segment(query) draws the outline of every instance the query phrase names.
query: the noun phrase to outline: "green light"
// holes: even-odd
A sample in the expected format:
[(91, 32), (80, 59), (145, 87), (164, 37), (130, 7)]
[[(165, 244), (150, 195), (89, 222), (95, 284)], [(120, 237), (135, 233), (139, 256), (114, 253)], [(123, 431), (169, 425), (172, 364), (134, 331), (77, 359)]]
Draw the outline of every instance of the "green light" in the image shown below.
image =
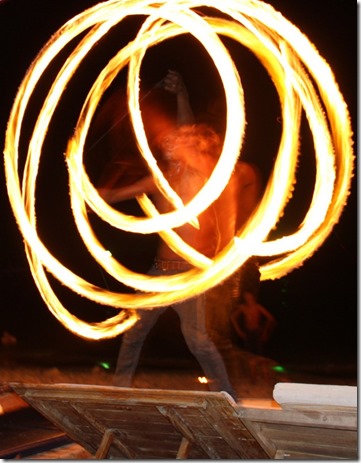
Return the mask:
[(272, 371), (273, 370), (277, 372), (282, 373), (286, 372), (285, 368), (284, 367), (280, 365), (275, 365), (277, 366), (272, 367)]
[(99, 365), (104, 368), (104, 369), (109, 370), (111, 367), (110, 363), (103, 361), (105, 362), (98, 362), (98, 366)]

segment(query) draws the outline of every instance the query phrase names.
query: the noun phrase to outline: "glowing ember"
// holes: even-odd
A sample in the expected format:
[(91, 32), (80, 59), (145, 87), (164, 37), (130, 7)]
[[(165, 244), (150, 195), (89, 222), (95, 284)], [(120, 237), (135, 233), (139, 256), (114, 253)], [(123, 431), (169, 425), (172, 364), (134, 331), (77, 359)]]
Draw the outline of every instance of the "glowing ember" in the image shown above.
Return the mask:
[(205, 377), (198, 377), (198, 379), (199, 383), (203, 384), (207, 384), (208, 382), (207, 378)]
[[(205, 291), (229, 276), (253, 254), (274, 257), (268, 264), (261, 267), (261, 279), (278, 278), (300, 265), (322, 244), (339, 218), (349, 191), (353, 168), (352, 136), (348, 111), (330, 68), (307, 38), (293, 25), (266, 3), (255, 0), (206, 1), (179, 0), (158, 2), (111, 0), (88, 9), (64, 25), (41, 51), (28, 71), (18, 91), (9, 120), (5, 143), (5, 169), (8, 193), (13, 211), (25, 242), (26, 252), (35, 281), (48, 307), (61, 323), (80, 336), (96, 339), (113, 337), (127, 329), (137, 320), (136, 309), (166, 305)], [(222, 154), (216, 167), (204, 188), (185, 207), (164, 178), (148, 146), (139, 108), (139, 72), (146, 49), (187, 31), (206, 48), (215, 65), (223, 82), (227, 105), (227, 128)], [(66, 157), (69, 174), (71, 204), (76, 224), (84, 242), (94, 259), (113, 277), (140, 292), (134, 295), (113, 292), (91, 284), (72, 272), (54, 257), (37, 235), (35, 207), (35, 186), (46, 131), (65, 88), (92, 47), (114, 26), (130, 15), (144, 15), (146, 19), (135, 40), (119, 51), (98, 76), (84, 104), (73, 136), (69, 142)], [(279, 94), (283, 125), (279, 149), (273, 172), (261, 203), (244, 231), (212, 260), (188, 247), (172, 229), (189, 222), (196, 224), (198, 215), (218, 197), (227, 184), (242, 146), (245, 122), (243, 93), (236, 67), (218, 35), (229, 36), (251, 50), (266, 68)], [(83, 149), (90, 124), (100, 99), (120, 71), (128, 65), (128, 82), (129, 108), (140, 151), (149, 166), (160, 189), (176, 207), (175, 212), (159, 215), (148, 197), (140, 197), (139, 201), (147, 218), (130, 217), (113, 209), (102, 200), (83, 169)], [(140, 233), (158, 232), (180, 255), (194, 265), (194, 269), (178, 275), (152, 277), (132, 272), (116, 260), (96, 238), (87, 217), (87, 205), (106, 222), (121, 230)], [(314, 139), (316, 178), (311, 204), (302, 224), (294, 234), (269, 242), (267, 237), (276, 224), (292, 194), (297, 161), (300, 118), (302, 109), (306, 115)], [(40, 78), (69, 41), (87, 31), (58, 73), (38, 115), (28, 150), (27, 162), (21, 180), (18, 171), (18, 147), (27, 106)], [(73, 291), (95, 302), (121, 309), (117, 315), (99, 323), (87, 323), (70, 314), (55, 295), (47, 278), (45, 269)], [(200, 16), (193, 9), (201, 6), (209, 6), (228, 15), (229, 20)]]

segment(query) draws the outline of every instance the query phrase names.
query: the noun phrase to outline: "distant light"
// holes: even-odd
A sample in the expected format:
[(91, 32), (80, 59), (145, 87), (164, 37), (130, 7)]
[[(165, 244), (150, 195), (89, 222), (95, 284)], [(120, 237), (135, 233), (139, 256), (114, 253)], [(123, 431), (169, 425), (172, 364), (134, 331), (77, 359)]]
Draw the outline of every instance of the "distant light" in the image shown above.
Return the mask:
[(107, 370), (109, 370), (111, 367), (110, 363), (108, 362), (98, 362), (98, 365)]
[(198, 377), (198, 379), (199, 383), (203, 384), (207, 384), (208, 382), (207, 378), (205, 377)]
[(273, 370), (280, 373), (285, 373), (286, 371), (286, 370), (283, 366), (279, 365), (275, 365), (277, 366), (272, 367), (272, 371)]

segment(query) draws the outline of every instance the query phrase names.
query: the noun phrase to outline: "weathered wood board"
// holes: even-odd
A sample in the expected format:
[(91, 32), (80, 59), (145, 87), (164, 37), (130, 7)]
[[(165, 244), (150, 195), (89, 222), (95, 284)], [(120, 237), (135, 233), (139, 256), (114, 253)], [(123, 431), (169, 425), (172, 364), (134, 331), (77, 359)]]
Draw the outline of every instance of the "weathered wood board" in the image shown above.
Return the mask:
[(245, 426), (236, 409), (237, 405), (229, 395), (224, 392), (208, 392), (140, 389), (82, 385), (60, 384), (40, 385), (15, 383), (10, 386), (26, 401), (97, 458), (164, 459), (184, 458), (199, 459), (263, 459), (268, 458), (267, 454)]
[(175, 458), (206, 459), (357, 459), (357, 407), (326, 404), (309, 403), (280, 405), (273, 401), (263, 402), (263, 407), (244, 401), (237, 403), (225, 392), (206, 392), (123, 388), (104, 386), (61, 384), (41, 385), (14, 383), (10, 386), (27, 402), (97, 458), (127, 459), (171, 459)]
[(261, 407), (244, 406), (239, 408), (238, 412), (243, 422), (251, 433), (255, 436), (271, 458), (282, 459), (358, 459), (357, 406), (357, 388), (346, 386), (320, 385), (289, 383), (278, 383), (274, 389), (273, 396), (280, 404), (276, 407)]

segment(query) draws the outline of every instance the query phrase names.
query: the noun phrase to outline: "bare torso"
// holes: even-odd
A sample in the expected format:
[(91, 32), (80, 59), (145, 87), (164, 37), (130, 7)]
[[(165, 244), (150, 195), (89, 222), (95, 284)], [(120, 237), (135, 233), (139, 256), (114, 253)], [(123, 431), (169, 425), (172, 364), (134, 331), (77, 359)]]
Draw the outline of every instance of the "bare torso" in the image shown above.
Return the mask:
[[(224, 233), (220, 224), (216, 206), (213, 204), (198, 216), (199, 230), (190, 224), (186, 224), (176, 229), (175, 230), (184, 241), (195, 249), (208, 257), (213, 257), (219, 250)], [(186, 205), (203, 187), (208, 179), (214, 164), (210, 159), (209, 162), (204, 162), (199, 164), (204, 169), (197, 169), (183, 164), (171, 163), (167, 169), (165, 176), (174, 190)], [(158, 246), (157, 257), (161, 259), (172, 260), (180, 260), (179, 256), (173, 251), (162, 241)], [(162, 213), (171, 211), (172, 207), (166, 199), (159, 193), (155, 193), (153, 197), (157, 209)]]

